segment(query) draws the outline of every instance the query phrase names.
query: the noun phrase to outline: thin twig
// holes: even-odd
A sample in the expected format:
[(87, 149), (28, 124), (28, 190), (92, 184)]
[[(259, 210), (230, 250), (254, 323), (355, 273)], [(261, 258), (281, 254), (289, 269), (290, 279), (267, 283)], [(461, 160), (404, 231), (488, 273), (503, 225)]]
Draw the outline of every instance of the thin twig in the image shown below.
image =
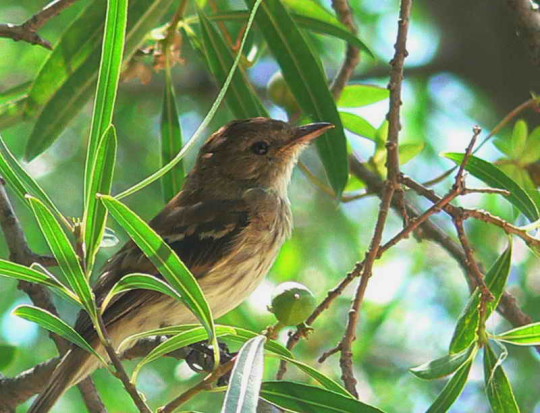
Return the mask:
[(236, 361), (236, 357), (227, 362), (218, 366), (214, 371), (201, 381), (164, 406), (158, 409), (158, 413), (172, 413), (180, 406), (201, 392), (211, 389), (212, 385), (221, 377), (231, 371)]
[(48, 49), (52, 49), (51, 43), (42, 37), (36, 32), (41, 28), (51, 19), (58, 15), (77, 1), (78, 0), (54, 0), (48, 4), (39, 12), (26, 21), (25, 23), (17, 25), (13, 24), (0, 24), (0, 37), (10, 38), (16, 41), (23, 41), (33, 45), (39, 45)]
[(141, 413), (152, 413), (152, 411), (143, 399), (135, 386), (131, 381), (124, 368), (119, 356), (116, 352), (108, 335), (105, 324), (100, 312), (98, 310), (96, 317), (98, 332), (100, 340), (106, 351), (109, 358), (115, 369), (115, 374), (123, 383), (124, 387), (131, 397), (137, 407)]

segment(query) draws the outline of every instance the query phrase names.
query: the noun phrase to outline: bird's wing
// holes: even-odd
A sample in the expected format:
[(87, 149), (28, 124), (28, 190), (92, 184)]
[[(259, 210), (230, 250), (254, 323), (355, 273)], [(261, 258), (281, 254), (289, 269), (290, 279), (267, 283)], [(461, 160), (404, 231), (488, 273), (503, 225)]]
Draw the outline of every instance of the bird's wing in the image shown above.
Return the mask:
[[(202, 278), (221, 260), (228, 256), (233, 250), (239, 234), (249, 225), (250, 216), (246, 203), (241, 200), (211, 200), (188, 206), (165, 208), (150, 224), (164, 239), (179, 256), (196, 278)], [(94, 290), (98, 303), (102, 301), (107, 293), (122, 276), (136, 272), (160, 276), (155, 267), (133, 242), (129, 242), (108, 261), (102, 275), (95, 285)], [(118, 296), (109, 306), (104, 315), (106, 324), (112, 323), (157, 293), (138, 290)], [(91, 328), (90, 320), (85, 316), (79, 318), (75, 328), (82, 334)]]

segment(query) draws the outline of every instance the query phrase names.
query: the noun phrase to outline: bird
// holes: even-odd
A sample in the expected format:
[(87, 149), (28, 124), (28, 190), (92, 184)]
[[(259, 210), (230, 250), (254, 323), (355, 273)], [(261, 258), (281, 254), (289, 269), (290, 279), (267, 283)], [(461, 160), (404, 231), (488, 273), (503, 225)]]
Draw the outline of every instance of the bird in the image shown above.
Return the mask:
[[(210, 136), (201, 148), (194, 166), (186, 178), (183, 188), (149, 224), (172, 248), (190, 270), (200, 285), (215, 318), (225, 314), (239, 305), (260, 283), (274, 262), (282, 245), (292, 232), (292, 216), (287, 191), (293, 169), (302, 150), (316, 138), (335, 126), (324, 121), (295, 127), (281, 120), (260, 117), (232, 121)], [(180, 302), (158, 292), (146, 290), (132, 290), (116, 297), (104, 310), (103, 319), (113, 346), (118, 351), (126, 350), (118, 347), (126, 338), (136, 333), (162, 327), (197, 322), (195, 316)], [(44, 413), (49, 411), (65, 391), (85, 378), (99, 367), (99, 359), (73, 344), (59, 362), (44, 390), (37, 396), (28, 413)], [(109, 291), (124, 275), (136, 272), (163, 277), (133, 241), (129, 241), (106, 263), (94, 287), (94, 293), (99, 306)], [(100, 354), (106, 355), (88, 315), (82, 311), (74, 327)]]

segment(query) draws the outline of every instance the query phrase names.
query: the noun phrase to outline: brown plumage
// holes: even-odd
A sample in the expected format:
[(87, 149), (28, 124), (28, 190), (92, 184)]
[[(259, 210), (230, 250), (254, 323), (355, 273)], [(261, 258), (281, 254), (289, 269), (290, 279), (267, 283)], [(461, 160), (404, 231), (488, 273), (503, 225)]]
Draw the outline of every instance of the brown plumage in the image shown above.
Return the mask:
[[(293, 167), (302, 149), (313, 139), (333, 125), (323, 123), (294, 127), (280, 121), (264, 118), (254, 118), (230, 123), (212, 135), (201, 149), (195, 166), (187, 178), (184, 189), (149, 223), (175, 251), (196, 277), (203, 290), (216, 318), (238, 306), (254, 289), (269, 270), (282, 244), (290, 233), (292, 226), (287, 189)], [(179, 302), (153, 291), (133, 290), (117, 297), (109, 304), (103, 316), (109, 334), (116, 348), (127, 337), (135, 333), (164, 326), (196, 322), (195, 317)], [(67, 389), (93, 372), (98, 366), (97, 360), (84, 351), (74, 346), (63, 358), (53, 374), (49, 383), (31, 407), (29, 413), (46, 413)], [(132, 272), (147, 273), (160, 277), (159, 273), (133, 242), (129, 242), (109, 260), (94, 288), (97, 301), (101, 302), (106, 294), (121, 277)], [(91, 322), (85, 314), (81, 314), (76, 324), (76, 330), (99, 351), (104, 354)]]

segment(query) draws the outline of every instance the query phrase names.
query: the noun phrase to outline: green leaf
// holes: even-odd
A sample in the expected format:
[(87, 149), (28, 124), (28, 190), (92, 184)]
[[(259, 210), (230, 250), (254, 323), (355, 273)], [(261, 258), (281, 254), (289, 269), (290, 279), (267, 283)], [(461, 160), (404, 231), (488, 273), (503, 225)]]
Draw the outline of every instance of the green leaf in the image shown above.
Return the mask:
[[(234, 55), (220, 33), (208, 19), (201, 9), (199, 15), (201, 26), (203, 48), (207, 63), (211, 71), (219, 83), (223, 84), (234, 62)], [(242, 119), (261, 116), (268, 117), (268, 113), (253, 88), (243, 69), (239, 67), (233, 77), (228, 91), (224, 99), (236, 118)]]
[(476, 354), (476, 349), (474, 345), (455, 354), (449, 354), (440, 358), (410, 369), (408, 370), (419, 378), (426, 380), (438, 379), (453, 373), (461, 367), (466, 362), (474, 357), (473, 353)]
[(376, 132), (376, 128), (371, 125), (366, 119), (355, 114), (350, 113), (346, 112), (339, 112), (344, 127), (355, 134), (366, 138), (372, 141), (375, 141)]
[(0, 93), (0, 106), (2, 106), (10, 103), (14, 103), (26, 98), (27, 97), (30, 84), (30, 82), (24, 82), (13, 87)]
[(15, 359), (17, 352), (17, 347), (12, 345), (6, 344), (0, 344), (0, 371), (1, 371), (7, 368)]
[(519, 413), (520, 410), (515, 398), (511, 385), (506, 375), (500, 362), (489, 345), (485, 345), (484, 348), (484, 376), (487, 396), (491, 407), (494, 413)]
[(24, 203), (27, 206), (26, 195), (29, 194), (39, 199), (60, 218), (62, 219), (64, 223), (69, 229), (70, 225), (56, 207), (49, 197), (31, 176), (27, 173), (7, 147), (1, 136), (0, 137), (0, 175), (7, 181), (10, 186)]
[[(479, 158), (471, 156), (466, 166), (466, 170), (476, 177), (484, 182), (491, 187), (508, 190), (510, 194), (506, 199), (518, 208), (522, 212), (526, 215), (529, 220), (533, 222), (539, 219), (539, 213), (535, 204), (525, 190), (493, 164)], [(452, 160), (459, 165), (463, 161), (464, 154), (458, 153), (445, 153), (445, 157)]]
[(66, 323), (51, 313), (43, 309), (37, 307), (25, 305), (20, 305), (12, 313), (22, 318), (36, 323), (43, 328), (56, 334), (94, 355), (105, 365), (108, 365), (103, 359), (82, 336)]
[[(258, 26), (281, 69), (282, 74), (306, 115), (315, 121), (323, 121), (333, 123), (336, 127), (317, 139), (317, 147), (330, 182), (337, 194), (341, 194), (346, 185), (348, 178), (348, 161), (346, 140), (340, 118), (335, 103), (327, 85), (327, 80), (317, 56), (315, 56), (290, 14), (279, 0), (266, 0), (261, 5), (261, 9), (257, 16)], [(245, 0), (249, 6), (253, 6), (256, 0)]]
[(92, 180), (97, 165), (96, 156), (101, 140), (107, 137), (106, 133), (112, 123), (112, 119), (121, 69), (123, 51), (124, 47), (127, 16), (127, 0), (108, 0), (104, 35), (102, 46), (96, 94), (93, 111), (87, 154), (85, 170), (85, 209), (96, 197), (91, 191)]
[(135, 273), (124, 276), (120, 279), (107, 294), (101, 305), (102, 310), (106, 308), (114, 296), (135, 289), (142, 289), (155, 291), (169, 296), (175, 299), (183, 302), (182, 297), (166, 283), (157, 277), (151, 275), (139, 273)]
[[(259, 335), (260, 334), (238, 327), (231, 327), (234, 331), (234, 335), (228, 336), (226, 338), (232, 341), (243, 343)], [(290, 358), (294, 358), (293, 354), (285, 347), (278, 342), (274, 340), (267, 340), (265, 344), (265, 348), (278, 356), (282, 356)]]
[[(181, 149), (183, 145), (182, 138), (182, 132), (177, 107), (175, 93), (170, 68), (167, 67), (165, 73), (165, 84), (160, 126), (161, 136), (161, 165), (163, 166), (169, 163)], [(162, 192), (165, 203), (169, 202), (181, 189), (185, 178), (185, 172), (183, 162), (179, 162), (172, 170), (161, 178)]]
[(349, 85), (345, 87), (337, 103), (337, 107), (361, 107), (376, 103), (389, 98), (389, 90), (378, 86), (359, 84), (355, 84), (353, 85)]
[(165, 241), (146, 223), (122, 203), (109, 196), (99, 197), (116, 221), (122, 226), (142, 251), (150, 260), (175, 291), (183, 297), (183, 301), (189, 309), (201, 322), (206, 329), (211, 340), (215, 341), (214, 323), (210, 308), (199, 285), (189, 270)]
[[(341, 23), (335, 19), (331, 21), (317, 17), (312, 17), (305, 15), (292, 12), (291, 15), (296, 23), (303, 28), (310, 30), (316, 33), (335, 37), (345, 41), (367, 53), (370, 57), (374, 57), (372, 52), (365, 43), (360, 40), (357, 36), (352, 33)], [(245, 21), (249, 15), (249, 10), (233, 10), (207, 16), (210, 20), (218, 22), (223, 21)], [(189, 17), (186, 22), (198, 20), (195, 18), (191, 19)]]
[(349, 393), (346, 389), (334, 380), (315, 369), (308, 365), (293, 358), (285, 356), (277, 356), (281, 359), (290, 363), (294, 365), (318, 382), (327, 389), (343, 395), (347, 397), (353, 398), (354, 396)]
[(290, 381), (267, 381), (262, 384), (260, 395), (265, 400), (282, 408), (304, 413), (341, 413), (345, 412), (364, 413), (381, 413), (381, 410), (357, 400), (329, 390), (314, 386)]
[(239, 64), (245, 44), (252, 27), (256, 13), (263, 0), (257, 0), (252, 10), (245, 28), (244, 35), (242, 39), (238, 53), (226, 79), (221, 89), (207, 114), (191, 138), (182, 149), (168, 164), (163, 166), (158, 170), (146, 178), (116, 196), (117, 200), (134, 193), (155, 181), (174, 168), (174, 166), (180, 162), (187, 152), (200, 138), (214, 116), (222, 102), (234, 75), (235, 71)]
[[(480, 293), (477, 288), (472, 294), (465, 308), (459, 318), (450, 345), (450, 354), (459, 353), (470, 347), (472, 343), (476, 340), (478, 326), (480, 319), (479, 315)], [(497, 307), (504, 290), (510, 271), (512, 249), (511, 244), (498, 258), (486, 274), (485, 278), (485, 282), (495, 299), (487, 304), (485, 318), (487, 320), (491, 314)]]
[(505, 332), (495, 336), (493, 338), (497, 340), (506, 342), (511, 344), (525, 346), (540, 345), (540, 322), (537, 322), (519, 327)]
[(400, 144), (398, 149), (400, 162), (400, 166), (405, 164), (416, 157), (423, 151), (425, 145), (422, 141), (421, 143), (408, 143)]
[(467, 380), (473, 360), (470, 360), (459, 368), (448, 382), (426, 413), (439, 413), (447, 411), (457, 399), (462, 392)]
[(246, 342), (239, 352), (232, 372), (221, 413), (256, 413), (263, 374), (264, 366), (264, 344), (266, 340), (266, 336), (257, 336)]
[[(194, 343), (200, 342), (209, 338), (208, 332), (204, 330), (204, 327), (196, 326), (188, 330), (182, 332), (170, 338), (156, 347), (139, 362), (132, 373), (132, 382), (136, 382), (139, 373), (143, 366), (164, 356), (165, 355)], [(215, 330), (216, 337), (235, 333), (232, 328), (219, 326)]]
[(110, 194), (111, 189), (116, 158), (117, 146), (116, 130), (111, 124), (98, 144), (97, 152), (94, 158), (94, 164), (91, 171), (88, 175), (88, 188), (86, 189), (88, 197), (83, 218), (83, 229), (85, 248), (87, 271), (90, 272), (93, 266), (95, 258), (103, 239), (106, 223), (106, 210), (101, 202), (97, 201), (96, 194)]
[(517, 158), (522, 152), (525, 146), (528, 134), (528, 128), (527, 123), (523, 120), (519, 120), (515, 123), (511, 139), (510, 151), (509, 155), (513, 158)]
[(93, 317), (96, 313), (95, 304), (93, 298), (93, 294), (88, 281), (84, 274), (78, 258), (66, 234), (58, 222), (52, 214), (42, 202), (35, 197), (27, 196), (42, 232), (63, 274), (69, 285), (78, 297), (86, 310)]
[(540, 160), (540, 150), (537, 148), (540, 148), (540, 126), (532, 131), (529, 135), (527, 139), (522, 152), (519, 156), (518, 160), (520, 164), (525, 165), (535, 162)]
[[(38, 75), (29, 94), (28, 116), (39, 116), (27, 144), (26, 158), (30, 159), (38, 155), (50, 146), (82, 108), (91, 95), (96, 81), (102, 43), (101, 33), (103, 32), (105, 0), (95, 0), (84, 10), (63, 35)], [(128, 7), (128, 21), (125, 39), (124, 61), (128, 61), (133, 55), (150, 30), (155, 28), (174, 0), (130, 0)]]

